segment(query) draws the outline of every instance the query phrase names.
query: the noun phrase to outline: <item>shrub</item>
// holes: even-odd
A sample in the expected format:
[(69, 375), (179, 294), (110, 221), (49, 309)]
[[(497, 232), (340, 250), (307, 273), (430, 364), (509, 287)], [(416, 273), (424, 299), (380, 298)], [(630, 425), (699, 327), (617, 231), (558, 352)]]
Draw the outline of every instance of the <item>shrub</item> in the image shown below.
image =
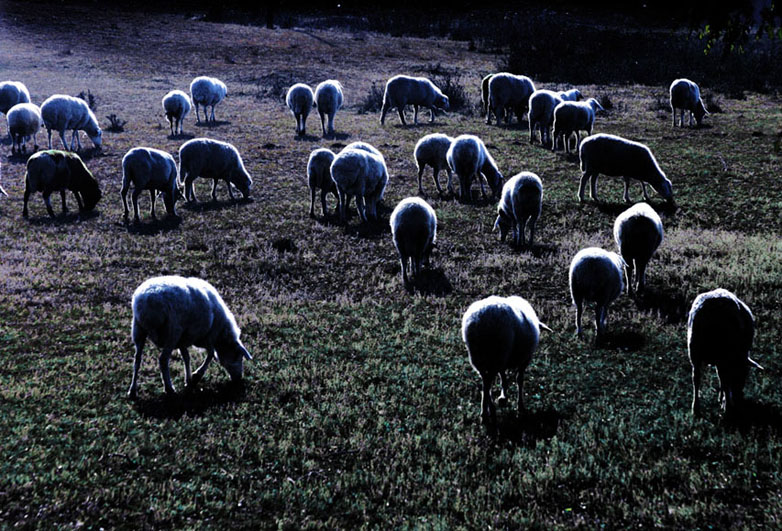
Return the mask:
[(107, 131), (114, 132), (123, 132), (127, 121), (120, 119), (117, 115), (112, 113), (106, 117), (110, 122), (110, 126), (107, 129)]
[(367, 94), (359, 104), (357, 114), (362, 114), (378, 112), (382, 109), (383, 97), (383, 91), (378, 86), (376, 82), (372, 82), (372, 86)]
[(76, 97), (77, 97), (87, 102), (89, 109), (94, 112), (97, 108), (97, 101), (96, 97), (92, 94), (89, 88), (87, 92), (81, 91)]

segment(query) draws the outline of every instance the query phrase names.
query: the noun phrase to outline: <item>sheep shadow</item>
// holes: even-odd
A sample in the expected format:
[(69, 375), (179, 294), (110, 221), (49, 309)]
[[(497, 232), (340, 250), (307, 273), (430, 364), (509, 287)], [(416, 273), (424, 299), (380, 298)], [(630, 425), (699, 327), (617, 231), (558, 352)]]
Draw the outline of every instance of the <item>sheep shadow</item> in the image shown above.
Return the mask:
[(346, 147), (347, 144), (345, 144), (341, 142), (334, 142), (328, 147), (332, 150), (337, 151), (335, 150), (340, 150)]
[(206, 121), (197, 122), (193, 124), (195, 127), (206, 128), (213, 128), (222, 126), (227, 125), (231, 125), (232, 123), (231, 121), (223, 120), (217, 120), (213, 121), (206, 122)]
[(146, 399), (135, 399), (133, 407), (142, 417), (162, 420), (179, 420), (185, 415), (192, 417), (201, 415), (211, 409), (242, 402), (246, 396), (246, 385), (244, 381), (238, 382), (224, 381), (207, 388), (186, 389), (173, 395), (162, 394)]
[(390, 234), (390, 224), (389, 226), (388, 216), (381, 215), (380, 208), (378, 208), (378, 218), (366, 222), (362, 222), (357, 225), (345, 225), (344, 230), (344, 234), (348, 236), (353, 236), (365, 239), (379, 239), (385, 234)]
[(664, 320), (666, 324), (677, 324), (683, 322), (688, 314), (688, 309), (687, 302), (684, 296), (674, 290), (652, 290), (647, 286), (643, 292), (633, 294), (633, 299), (637, 308), (643, 311), (650, 311), (659, 315), (660, 318)]
[(242, 206), (255, 202), (251, 197), (247, 198), (235, 199), (233, 200), (229, 199), (224, 201), (216, 200), (200, 201), (186, 202), (178, 208), (194, 212), (214, 212), (232, 208), (236, 206)]
[[(431, 295), (437, 297), (445, 297), (453, 292), (453, 286), (445, 274), (443, 268), (439, 267), (435, 268), (428, 267), (424, 267), (418, 276), (413, 277), (411, 282), (404, 285), (405, 290), (410, 294), (417, 292), (423, 295)], [(397, 262), (395, 268), (389, 268), (388, 272), (401, 279), (401, 265)]]
[[(596, 206), (597, 209), (601, 212), (615, 217), (622, 213), (640, 201), (636, 201), (616, 203), (608, 203), (610, 202), (600, 201), (592, 201)], [(673, 215), (677, 210), (677, 206), (664, 201), (660, 202), (656, 201), (642, 201), (645, 202), (657, 212), (669, 216)]]
[(534, 257), (538, 259), (549, 256), (555, 255), (559, 250), (560, 246), (556, 244), (542, 243), (535, 243), (530, 246), (526, 247), (524, 250), (529, 253)]
[[(338, 145), (339, 142), (348, 140), (352, 136), (348, 133), (336, 133), (332, 135), (323, 135), (320, 139), (327, 140), (332, 140), (334, 143), (332, 147)], [(345, 147), (345, 145), (341, 143), (341, 147)]]
[(294, 138), (295, 141), (301, 141), (316, 142), (321, 140), (322, 138), (318, 136), (310, 134), (306, 134), (302, 135), (295, 135)]
[(758, 431), (765, 435), (772, 434), (777, 435), (782, 434), (782, 413), (775, 405), (758, 402), (750, 399), (746, 399), (733, 411), (724, 417), (722, 421), (727, 429), (735, 430), (744, 435), (746, 435), (753, 431)]
[(640, 350), (645, 344), (646, 340), (644, 336), (636, 331), (626, 330), (610, 330), (605, 332), (600, 336), (595, 336), (593, 345), (595, 349), (604, 350), (622, 350), (628, 352), (632, 352)]
[(195, 138), (195, 135), (190, 133), (183, 133), (185, 132), (178, 134), (169, 134), (166, 138), (170, 140), (180, 140), (184, 141), (189, 140)]
[(180, 227), (183, 219), (179, 216), (166, 216), (162, 218), (152, 218), (150, 222), (145, 219), (138, 223), (124, 219), (119, 225), (126, 227), (129, 234), (144, 236), (151, 236), (171, 231)]
[(506, 441), (518, 446), (529, 448), (534, 448), (538, 441), (549, 440), (555, 436), (560, 426), (567, 416), (550, 407), (537, 411), (526, 411), (519, 415), (515, 412), (507, 415), (498, 415), (496, 426), (487, 425), (486, 429), (491, 436), (500, 443)]
[(99, 216), (99, 210), (85, 211), (81, 211), (69, 209), (64, 215), (58, 208), (54, 208), (55, 214), (54, 218), (47, 214), (37, 217), (28, 217), (29, 224), (35, 226), (60, 226), (76, 224), (95, 218)]
[(9, 153), (8, 158), (7, 157), (8, 162), (13, 164), (22, 163), (26, 164), (30, 157), (35, 154), (38, 150), (40, 146), (36, 146), (32, 151), (28, 152), (27, 151), (14, 153)]

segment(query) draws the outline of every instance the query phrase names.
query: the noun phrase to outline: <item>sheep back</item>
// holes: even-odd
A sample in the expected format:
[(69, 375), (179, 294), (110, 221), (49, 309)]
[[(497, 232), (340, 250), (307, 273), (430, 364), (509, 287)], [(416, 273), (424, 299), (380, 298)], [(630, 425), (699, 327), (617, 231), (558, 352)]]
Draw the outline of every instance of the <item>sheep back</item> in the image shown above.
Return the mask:
[(384, 97), (384, 107), (392, 108), (393, 107), (401, 108), (408, 104), (429, 107), (448, 108), (448, 99), (432, 81), (426, 78), (420, 77), (413, 77), (402, 75), (397, 75), (388, 80), (385, 88)]
[(390, 223), (394, 245), (402, 257), (422, 258), (427, 251), (436, 241), (437, 218), (434, 209), (423, 199), (416, 197), (408, 197), (399, 202), (390, 216)]
[(173, 195), (175, 192), (177, 176), (177, 167), (173, 156), (166, 152), (158, 149), (146, 147), (136, 147), (128, 151), (122, 160), (123, 176), (123, 182), (132, 182), (136, 188), (143, 190), (151, 189), (163, 191)]
[(419, 139), (414, 149), (414, 156), (419, 171), (426, 163), (437, 169), (442, 169), (448, 166), (446, 156), (453, 140), (450, 136), (439, 133), (425, 135), (425, 136)]
[(221, 102), (227, 96), (227, 87), (222, 81), (216, 78), (207, 76), (198, 76), (192, 80), (190, 87), (190, 91), (193, 102), (205, 106), (213, 106)]
[(40, 110), (37, 105), (30, 103), (21, 103), (14, 106), (8, 111), (7, 116), (8, 125), (12, 136), (18, 135), (24, 137), (31, 136), (38, 132), (43, 123)]
[(31, 99), (30, 98), (29, 91), (23, 83), (15, 81), (5, 81), (0, 83), (0, 113), (7, 114), (12, 107), (20, 103), (30, 103)]
[(308, 184), (310, 189), (317, 188), (326, 190), (336, 192), (336, 185), (332, 179), (330, 169), (336, 155), (333, 151), (325, 148), (320, 148), (311, 152), (309, 157), (307, 166)]
[(301, 114), (308, 115), (312, 108), (315, 102), (315, 98), (312, 90), (308, 85), (301, 83), (297, 83), (290, 87), (286, 95), (286, 104), (291, 111), (296, 115)]
[[(670, 95), (670, 105), (674, 116), (676, 109), (682, 109), (692, 112), (696, 119), (697, 124), (700, 125), (704, 116), (708, 113), (701, 97), (699, 86), (688, 79), (675, 79), (671, 84), (669, 91)], [(674, 126), (675, 124), (675, 116), (674, 117)]]
[(616, 218), (613, 229), (614, 238), (625, 262), (630, 263), (635, 260), (647, 263), (663, 240), (663, 228), (662, 221), (655, 210), (645, 203), (638, 203), (623, 212)]
[(583, 301), (595, 302), (601, 305), (606, 305), (617, 298), (624, 289), (623, 276), (623, 260), (618, 254), (595, 247), (584, 248), (576, 254), (571, 262), (569, 273), (569, 281), (571, 294), (574, 304), (578, 304)]
[(252, 179), (246, 170), (239, 152), (232, 144), (217, 140), (205, 138), (196, 138), (185, 142), (179, 149), (180, 169), (180, 178), (185, 179), (186, 174), (194, 178), (198, 176), (205, 178), (222, 179), (234, 184), (245, 197), (249, 197), (250, 188), (252, 184)]
[(102, 195), (97, 181), (78, 155), (72, 152), (56, 150), (48, 150), (35, 153), (28, 159), (25, 180), (25, 195), (36, 192), (50, 193), (67, 189), (80, 194), (83, 200), (85, 211), (94, 209)]
[(52, 95), (41, 104), (41, 115), (46, 129), (59, 131), (70, 130), (84, 130), (95, 145), (100, 147), (102, 140), (102, 132), (99, 126), (95, 115), (84, 100), (66, 95)]
[(337, 80), (327, 80), (320, 83), (316, 88), (314, 95), (314, 99), (319, 112), (326, 114), (335, 113), (343, 106), (343, 89), (341, 83)]

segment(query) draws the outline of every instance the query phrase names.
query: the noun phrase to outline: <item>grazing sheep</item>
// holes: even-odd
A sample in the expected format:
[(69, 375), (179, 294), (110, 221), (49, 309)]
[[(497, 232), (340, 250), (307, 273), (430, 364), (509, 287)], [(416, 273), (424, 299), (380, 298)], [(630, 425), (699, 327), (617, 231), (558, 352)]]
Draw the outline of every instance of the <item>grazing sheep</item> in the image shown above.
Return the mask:
[[(78, 150), (82, 150), (78, 130), (84, 130), (97, 149), (101, 147), (102, 139), (102, 133), (95, 116), (83, 99), (65, 95), (53, 95), (46, 99), (42, 104), (40, 109), (42, 118), (48, 134), (48, 147), (52, 150), (52, 130), (58, 130), (63, 146), (71, 151), (76, 151), (75, 143), (78, 145)], [(73, 130), (70, 148), (66, 142), (65, 130)]]
[(166, 118), (170, 125), (171, 135), (182, 134), (183, 122), (185, 118), (191, 109), (190, 97), (184, 92), (180, 90), (172, 90), (165, 95), (162, 100), (162, 105), (165, 112)]
[(370, 218), (377, 219), (377, 204), (383, 197), (385, 187), (388, 181), (388, 173), (384, 158), (377, 149), (370, 145), (362, 142), (357, 142), (349, 145), (336, 155), (331, 166), (331, 176), (337, 187), (339, 202), (340, 219), (344, 222), (347, 218), (347, 206), (352, 197), (356, 197), (357, 210), (362, 221), (366, 222)]
[(471, 200), (470, 188), (474, 177), (479, 180), (483, 197), (487, 197), (481, 175), (485, 178), (489, 185), (495, 198), (500, 194), (503, 178), (494, 160), (487, 150), (481, 139), (473, 135), (460, 135), (453, 140), (446, 156), (450, 168), (460, 179), (460, 194), (463, 201), (467, 202)]
[(79, 156), (75, 153), (64, 151), (50, 150), (35, 153), (27, 160), (27, 171), (25, 177), (25, 184), (23, 216), (28, 217), (28, 201), (31, 193), (41, 191), (49, 216), (54, 217), (49, 195), (54, 191), (59, 191), (61, 196), (63, 214), (67, 213), (65, 190), (71, 190), (76, 198), (80, 211), (92, 211), (102, 196), (98, 182), (87, 168)]
[(414, 107), (414, 123), (417, 124), (418, 111), (420, 106), (429, 108), (431, 112), (430, 122), (434, 121), (437, 108), (448, 110), (449, 106), (449, 100), (432, 81), (426, 78), (398, 75), (389, 79), (386, 83), (382, 106), (380, 124), (384, 124), (386, 115), (392, 108), (396, 108), (402, 124), (407, 125), (404, 115), (404, 107), (409, 104)]
[(335, 136), (334, 123), (334, 119), (337, 112), (343, 105), (343, 91), (341, 83), (336, 80), (326, 80), (316, 87), (314, 98), (321, 120), (323, 136), (331, 135)]
[(591, 98), (585, 102), (565, 101), (560, 103), (554, 108), (553, 117), (553, 132), (552, 151), (555, 151), (557, 139), (561, 137), (563, 140), (566, 152), (570, 153), (570, 137), (574, 132), (576, 136), (576, 148), (578, 149), (580, 142), (580, 131), (587, 131), (589, 136), (592, 134), (596, 111), (604, 109), (595, 98)]
[(529, 126), (529, 141), (532, 145), (535, 132), (539, 127), (540, 131), (540, 141), (543, 145), (550, 137), (550, 130), (553, 119), (554, 110), (557, 105), (562, 102), (561, 93), (557, 93), (549, 90), (541, 89), (534, 92), (529, 99), (529, 114), (528, 118)]
[(580, 90), (574, 88), (567, 91), (562, 91), (558, 93), (558, 95), (562, 101), (582, 101), (583, 97)]
[(338, 201), (337, 187), (331, 176), (331, 166), (335, 157), (335, 153), (328, 149), (322, 148), (312, 151), (309, 157), (307, 167), (308, 184), (310, 189), (311, 196), (310, 217), (315, 217), (314, 210), (315, 198), (317, 189), (321, 189), (321, 197), (322, 211), (324, 217), (328, 215), (328, 209), (326, 201), (326, 197), (329, 192), (333, 194)]
[(197, 123), (200, 123), (199, 108), (199, 104), (203, 106), (204, 112), (204, 118), (207, 124), (210, 120), (207, 116), (207, 107), (211, 106), (211, 121), (215, 123), (215, 106), (221, 102), (227, 95), (227, 87), (222, 81), (216, 78), (205, 76), (200, 76), (193, 79), (190, 85), (190, 90), (191, 98), (195, 108)]
[[(135, 356), (132, 379), (128, 393), (128, 398), (135, 399), (138, 391), (138, 372), (141, 364), (144, 345), (148, 337), (162, 351), (158, 361), (166, 393), (171, 394), (175, 392), (169, 373), (169, 359), (174, 349), (178, 349), (184, 361), (187, 388), (196, 385), (204, 375), (213, 357), (225, 368), (233, 381), (242, 381), (244, 359), (253, 360), (251, 356), (240, 340), (240, 330), (232, 313), (214, 287), (202, 279), (176, 276), (161, 276), (148, 279), (135, 290), (132, 300), (132, 337), (135, 347)], [(188, 348), (192, 346), (203, 348), (207, 351), (205, 360), (191, 377), (190, 358)]]
[(185, 142), (179, 149), (180, 170), (179, 174), (180, 184), (184, 185), (186, 198), (188, 202), (196, 201), (193, 182), (199, 176), (213, 179), (212, 199), (217, 201), (216, 190), (219, 179), (227, 181), (229, 196), (233, 199), (232, 185), (236, 186), (244, 198), (248, 198), (252, 183), (252, 179), (246, 170), (238, 150), (231, 143), (205, 138), (196, 138)]
[(715, 365), (720, 383), (719, 399), (723, 410), (729, 414), (743, 399), (743, 388), (751, 365), (763, 369), (758, 363), (749, 357), (754, 334), (754, 318), (748, 306), (725, 288), (698, 294), (693, 303), (689, 314), (687, 336), (689, 357), (692, 367), (692, 378), (693, 390), (692, 415), (697, 417), (699, 406), (699, 389), (703, 364)]
[(413, 274), (417, 277), (420, 273), (423, 261), (428, 263), (430, 254), (436, 241), (437, 218), (434, 210), (426, 201), (417, 197), (411, 197), (401, 200), (391, 214), (390, 221), (393, 241), (400, 257), (403, 280), (406, 286), (409, 282), (408, 269), (411, 262)]
[(680, 109), (680, 127), (684, 127), (684, 113), (688, 110), (689, 120), (689, 126), (692, 127), (694, 115), (697, 125), (700, 126), (704, 116), (709, 114), (706, 109), (700, 94), (700, 90), (697, 84), (687, 79), (675, 79), (670, 86), (670, 104), (673, 116), (673, 127), (676, 127), (676, 110)]
[(525, 246), (525, 226), (529, 226), (530, 237), (528, 246), (532, 246), (536, 222), (541, 212), (542, 202), (542, 183), (539, 177), (531, 172), (521, 172), (507, 181), (503, 187), (501, 197), (498, 206), (498, 214), (494, 227), (500, 231), (501, 241), (505, 240), (508, 231), (511, 227), (514, 235), (514, 242), (517, 247)]
[(481, 416), (484, 422), (490, 421), (496, 424), (496, 411), (491, 395), (491, 388), (497, 375), (501, 376), (502, 390), (499, 399), (502, 403), (506, 399), (507, 389), (506, 370), (517, 369), (518, 411), (523, 413), (523, 375), (538, 345), (541, 327), (548, 328), (540, 323), (534, 310), (526, 300), (517, 296), (503, 297), (491, 296), (471, 304), (464, 314), (462, 321), (462, 337), (467, 348), (470, 364), (482, 379)]
[(296, 132), (298, 136), (304, 136), (306, 133), (306, 120), (312, 108), (316, 106), (315, 97), (312, 90), (308, 85), (301, 83), (297, 83), (290, 87), (286, 95), (286, 103), (296, 120)]
[(623, 260), (618, 254), (595, 247), (584, 248), (576, 254), (571, 263), (569, 270), (569, 282), (572, 299), (577, 308), (576, 323), (578, 336), (582, 337), (583, 333), (581, 324), (584, 302), (595, 302), (597, 336), (601, 337), (604, 333), (607, 308), (623, 291)]
[(124, 208), (124, 217), (128, 218), (129, 210), (127, 200), (127, 193), (132, 182), (134, 190), (131, 196), (134, 210), (134, 222), (139, 222), (139, 214), (138, 197), (143, 190), (150, 190), (151, 216), (155, 219), (156, 190), (163, 192), (166, 209), (169, 216), (176, 216), (175, 203), (177, 195), (177, 167), (174, 158), (167, 152), (152, 148), (137, 147), (128, 151), (122, 160), (123, 176), (123, 184), (120, 192)]
[[(7, 115), (10, 109), (14, 106), (21, 103), (30, 103), (31, 99), (27, 88), (23, 83), (14, 81), (4, 81), (0, 83), (0, 112)], [(10, 138), (10, 124), (8, 124), (9, 128), (8, 133)]]
[(26, 143), (32, 136), (34, 144), (33, 149), (34, 151), (38, 149), (37, 140), (37, 133), (43, 124), (40, 109), (35, 104), (29, 103), (22, 103), (14, 106), (8, 111), (7, 116), (9, 131), (12, 138), (12, 154), (26, 152)]
[(618, 136), (606, 134), (596, 134), (584, 140), (581, 144), (579, 153), (580, 159), (580, 167), (583, 173), (581, 180), (578, 194), (579, 200), (583, 202), (586, 183), (590, 179), (591, 187), (591, 198), (597, 202), (597, 179), (599, 174), (624, 178), (624, 200), (629, 203), (629, 184), (631, 178), (637, 178), (641, 183), (644, 198), (648, 203), (649, 199), (645, 184), (649, 183), (668, 203), (673, 203), (673, 194), (671, 181), (664, 174), (648, 147), (643, 144), (626, 139)]
[[(643, 291), (645, 283), (645, 274), (648, 263), (663, 239), (663, 228), (661, 219), (655, 210), (645, 203), (639, 203), (620, 214), (615, 221), (613, 231), (614, 237), (625, 264), (625, 272), (627, 279), (628, 293), (633, 292), (633, 286), (637, 285), (637, 292)], [(635, 269), (635, 282), (632, 276)]]
[(452, 173), (447, 161), (447, 153), (454, 139), (444, 134), (437, 133), (424, 136), (417, 143), (414, 149), (414, 156), (418, 170), (418, 194), (425, 195), (422, 186), (422, 178), (426, 165), (432, 166), (433, 170), (433, 179), (439, 193), (443, 193), (439, 180), (439, 172), (444, 169), (447, 173), (448, 177), (447, 185), (449, 190), (453, 195)]
[(489, 104), (489, 83), (491, 79), (494, 74), (489, 74), (482, 78), (481, 85), (481, 108), (484, 115), (488, 112)]
[(514, 111), (520, 124), (524, 114), (527, 110), (530, 96), (535, 91), (535, 87), (531, 79), (525, 76), (520, 76), (508, 73), (499, 73), (493, 75), (489, 82), (489, 90), (488, 109), (486, 115), (486, 123), (491, 125), (491, 113), (495, 115), (498, 125), (504, 116), (506, 124), (510, 122), (510, 110)]

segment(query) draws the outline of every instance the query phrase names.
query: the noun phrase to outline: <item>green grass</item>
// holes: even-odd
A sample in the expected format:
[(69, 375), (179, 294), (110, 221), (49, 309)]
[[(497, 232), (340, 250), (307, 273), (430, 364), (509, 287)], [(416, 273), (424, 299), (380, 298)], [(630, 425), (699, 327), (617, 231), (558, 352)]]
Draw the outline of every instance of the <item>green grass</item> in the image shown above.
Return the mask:
[[(782, 392), (779, 388), (782, 282), (778, 153), (774, 149), (782, 113), (774, 97), (749, 94), (746, 100), (720, 99), (725, 113), (709, 115), (703, 129), (671, 129), (669, 115), (651, 109), (667, 87), (588, 85), (579, 87), (585, 95), (609, 94), (616, 107), (595, 128), (648, 143), (672, 181), (678, 209), (662, 212), (666, 236), (648, 271), (648, 295), (638, 302), (623, 296), (611, 307), (607, 345), (596, 348), (592, 329), (578, 342), (567, 284), (567, 267), (576, 251), (591, 244), (613, 249), (611, 226), (623, 208), (621, 180), (601, 177), (598, 190), (606, 204), (577, 203), (578, 160), (528, 144), (526, 130), (485, 125), (480, 117), (456, 113), (404, 129), (392, 115), (381, 129), (377, 114), (357, 112), (372, 85), (398, 73), (426, 74), (433, 64), (459, 72), (469, 95), (477, 102), (480, 77), (502, 58), (468, 51), (466, 43), (317, 30), (268, 30), (242, 26), (63, 7), (56, 26), (44, 26), (50, 16), (8, 1), (0, 21), (3, 77), (25, 81), (36, 103), (55, 92), (96, 94), (102, 124), (111, 112), (128, 121), (124, 133), (105, 133), (103, 154), (84, 157), (105, 191), (96, 216), (48, 219), (39, 194), (30, 200), (30, 220), (21, 219), (24, 161), (3, 144), (3, 185), (11, 196), (0, 200), (0, 517), (7, 527), (282, 527), (571, 527), (777, 527), (782, 509)], [(516, 252), (493, 235), (494, 205), (463, 205), (430, 195), (439, 219), (438, 244), (422, 290), (405, 291), (386, 220), (395, 203), (418, 190), (412, 150), (420, 135), (435, 132), (480, 134), (505, 175), (534, 170), (544, 181), (544, 206), (534, 252)], [(182, 139), (170, 139), (159, 101), (170, 88), (186, 89), (192, 77), (204, 73), (222, 78), (229, 87), (229, 98), (217, 108), (218, 127), (196, 127), (192, 114), (185, 122), (185, 133), (227, 140), (237, 145), (255, 182), (251, 203), (230, 203), (221, 185), (219, 203), (180, 208), (181, 224), (150, 221), (144, 194), (140, 227), (122, 223), (120, 159), (131, 146), (148, 145), (176, 153)], [(246, 386), (235, 390), (222, 368), (211, 367), (197, 392), (185, 394), (182, 362), (174, 355), (171, 372), (178, 395), (166, 400), (158, 372), (155, 349), (148, 346), (140, 376), (139, 401), (125, 399), (132, 367), (130, 294), (144, 279), (159, 274), (197, 275), (216, 286), (235, 314), (253, 361), (246, 364)], [(480, 380), (469, 366), (458, 326), (469, 303), (491, 294), (524, 296), (549, 327), (524, 378), (527, 413), (517, 420), (513, 406), (500, 408), (497, 434), (491, 434), (479, 423)], [(767, 370), (751, 372), (746, 389), (751, 404), (739, 422), (724, 422), (717, 408), (716, 377), (710, 372), (703, 387), (703, 419), (690, 419), (690, 367), (686, 355), (686, 314), (696, 294), (719, 286), (732, 290), (751, 307), (758, 323), (753, 355)], [(309, 218), (305, 168), (310, 150), (364, 140), (383, 150), (391, 174), (380, 223), (361, 229), (354, 215), (347, 227)], [(319, 139), (319, 118), (310, 116), (306, 140), (295, 140), (293, 119), (278, 97), (284, 78), (314, 84), (331, 76), (344, 82), (348, 107), (336, 116), (337, 141)], [(96, 30), (89, 42), (71, 31), (81, 17)], [(208, 183), (196, 181), (198, 197), (208, 200)], [(279, 252), (274, 244), (288, 238), (295, 249)], [(435, 190), (429, 172), (423, 187)]]

